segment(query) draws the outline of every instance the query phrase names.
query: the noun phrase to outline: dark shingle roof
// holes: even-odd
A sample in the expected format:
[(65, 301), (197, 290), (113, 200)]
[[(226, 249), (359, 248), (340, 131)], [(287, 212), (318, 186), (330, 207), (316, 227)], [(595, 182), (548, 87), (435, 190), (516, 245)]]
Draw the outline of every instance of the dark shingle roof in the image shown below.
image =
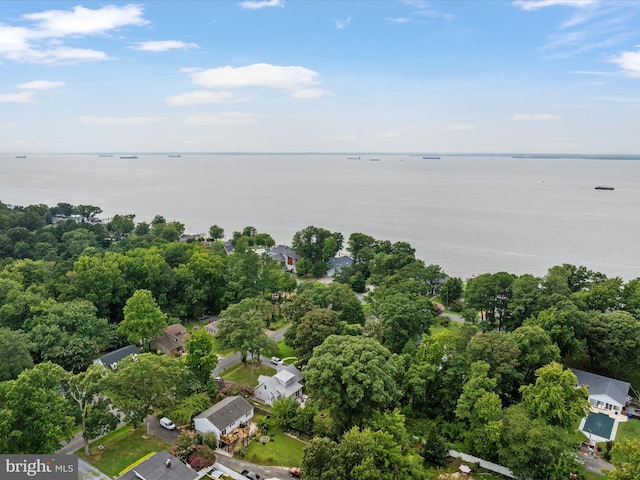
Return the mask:
[(137, 354), (139, 353), (139, 349), (134, 345), (130, 345), (113, 351), (108, 353), (104, 355), (98, 359), (102, 364), (110, 368), (113, 363), (116, 363), (128, 356), (128, 355)]
[(626, 382), (614, 379), (596, 374), (575, 369), (571, 371), (576, 375), (578, 382), (578, 386), (588, 385), (589, 395), (607, 395), (620, 404), (625, 405), (627, 400), (630, 384)]
[(239, 396), (231, 396), (224, 399), (195, 417), (196, 418), (206, 418), (221, 431), (235, 422), (238, 419), (249, 412), (253, 409), (252, 405), (246, 400)]
[[(146, 480), (195, 480), (199, 474), (165, 451), (161, 451), (136, 466), (116, 479), (117, 480), (141, 480), (142, 477)], [(166, 463), (167, 459), (171, 460), (171, 465), (167, 468)]]

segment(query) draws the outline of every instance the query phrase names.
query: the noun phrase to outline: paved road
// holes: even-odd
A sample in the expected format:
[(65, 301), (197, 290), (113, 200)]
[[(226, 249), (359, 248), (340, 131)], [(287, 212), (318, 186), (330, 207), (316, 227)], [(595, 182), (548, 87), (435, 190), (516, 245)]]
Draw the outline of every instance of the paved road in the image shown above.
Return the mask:
[[(241, 361), (241, 357), (240, 353), (236, 352), (218, 360), (218, 364), (213, 371), (212, 376), (218, 376), (229, 368), (235, 365)], [(282, 340), (286, 331), (287, 331), (288, 327), (284, 327), (280, 329), (269, 334), (269, 338), (276, 342)]]

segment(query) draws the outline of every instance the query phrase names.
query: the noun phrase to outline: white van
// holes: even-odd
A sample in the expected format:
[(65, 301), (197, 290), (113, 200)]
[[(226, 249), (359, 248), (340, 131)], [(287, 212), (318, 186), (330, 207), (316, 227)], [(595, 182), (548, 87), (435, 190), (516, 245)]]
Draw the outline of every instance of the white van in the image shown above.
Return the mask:
[(160, 425), (165, 428), (169, 430), (172, 430), (176, 428), (175, 424), (171, 420), (166, 417), (162, 417), (160, 420)]

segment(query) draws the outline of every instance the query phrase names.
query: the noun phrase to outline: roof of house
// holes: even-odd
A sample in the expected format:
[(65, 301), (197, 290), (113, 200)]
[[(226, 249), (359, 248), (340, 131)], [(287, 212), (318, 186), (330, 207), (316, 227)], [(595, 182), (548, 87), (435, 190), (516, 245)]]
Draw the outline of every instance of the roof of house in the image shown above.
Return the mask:
[(94, 363), (101, 363), (111, 369), (112, 364), (116, 363), (130, 355), (139, 353), (138, 347), (134, 345), (129, 345), (108, 353), (95, 360)]
[(258, 379), (258, 385), (256, 389), (265, 384), (269, 390), (275, 394), (278, 393), (280, 397), (288, 398), (292, 397), (297, 392), (302, 389), (302, 385), (298, 382), (294, 380), (291, 381), (287, 384), (282, 384), (276, 377), (281, 374), (292, 375), (286, 378), (293, 378), (293, 375), (286, 371), (282, 371), (273, 376), (268, 376), (260, 375)]
[(330, 259), (327, 263), (328, 268), (331, 269), (350, 267), (353, 265), (353, 259), (348, 256), (342, 256), (336, 257)]
[[(194, 480), (199, 476), (198, 473), (190, 468), (185, 464), (165, 451), (161, 451), (131, 469), (116, 479), (119, 480), (141, 480), (141, 478), (148, 480)], [(170, 466), (165, 465), (167, 460), (170, 460)]]
[(589, 395), (607, 395), (617, 402), (621, 405), (625, 405), (627, 400), (630, 384), (626, 382), (614, 379), (600, 375), (576, 369), (572, 369), (572, 372), (576, 375), (579, 387), (584, 385), (588, 387)]
[(165, 328), (164, 332), (167, 334), (176, 336), (185, 334), (187, 332), (186, 328), (182, 325), (178, 323), (170, 325), (169, 326)]
[(220, 430), (224, 429), (240, 418), (253, 410), (253, 406), (246, 400), (239, 396), (227, 397), (203, 412), (193, 418), (206, 418), (215, 426)]
[(291, 257), (295, 259), (299, 259), (300, 257), (291, 247), (284, 245), (279, 245), (269, 250), (268, 255), (272, 257), (276, 257), (279, 255)]
[(276, 366), (277, 371), (279, 372), (284, 370), (294, 375), (295, 381), (300, 383), (303, 381), (303, 377), (301, 371), (293, 365), (288, 364), (284, 363), (281, 363)]

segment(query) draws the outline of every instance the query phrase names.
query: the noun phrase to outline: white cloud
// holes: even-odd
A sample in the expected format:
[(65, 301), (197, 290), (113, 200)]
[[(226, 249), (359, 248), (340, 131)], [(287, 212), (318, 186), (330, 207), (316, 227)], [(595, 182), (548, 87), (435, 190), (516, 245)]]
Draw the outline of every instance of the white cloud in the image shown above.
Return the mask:
[(299, 90), (316, 83), (317, 72), (300, 66), (280, 66), (261, 63), (240, 67), (227, 66), (192, 72), (191, 76), (193, 83), (206, 88), (235, 88), (251, 86), (259, 86), (290, 90)]
[(9, 103), (29, 103), (34, 93), (33, 91), (21, 91), (23, 92), (0, 94), (0, 102)]
[(158, 52), (170, 50), (175, 49), (189, 49), (200, 48), (196, 43), (189, 43), (181, 41), (171, 40), (164, 41), (152, 41), (142, 42), (131, 48), (136, 50)]
[(626, 51), (621, 53), (615, 57), (610, 60), (613, 63), (617, 64), (622, 70), (624, 74), (630, 77), (636, 78), (640, 78), (640, 50), (635, 51)]
[(562, 117), (550, 114), (537, 114), (515, 113), (511, 118), (511, 120), (518, 121), (541, 121), (558, 120)]
[(294, 92), (291, 96), (295, 98), (302, 99), (309, 99), (318, 98), (332, 94), (329, 91), (320, 89), (303, 89)]
[(75, 6), (72, 11), (52, 10), (37, 13), (22, 15), (23, 19), (36, 21), (37, 26), (33, 36), (42, 38), (61, 37), (72, 35), (92, 35), (99, 34), (128, 25), (142, 26), (150, 23), (142, 18), (143, 8), (139, 5), (130, 4), (120, 7), (113, 5), (109, 5), (94, 10), (79, 6)]
[(386, 21), (393, 23), (401, 24), (410, 23), (412, 20), (410, 18), (406, 17), (396, 17), (394, 18), (386, 18)]
[(65, 37), (79, 37), (91, 35), (103, 35), (114, 29), (129, 25), (140, 26), (149, 23), (142, 18), (143, 10), (141, 6), (135, 5), (118, 6), (110, 5), (94, 10), (79, 6), (67, 11), (59, 10), (52, 10), (22, 15), (21, 20), (34, 23), (29, 27), (16, 27), (0, 23), (0, 57), (16, 62), (48, 64), (59, 63), (74, 63), (80, 61), (89, 61), (104, 60), (108, 58), (106, 53), (90, 49), (65, 47), (61, 39)]
[(334, 19), (334, 24), (336, 29), (339, 30), (343, 30), (350, 25), (351, 21), (351, 16), (350, 16), (345, 19)]
[(457, 124), (447, 127), (447, 130), (456, 131), (465, 131), (476, 130), (478, 126), (471, 124)]
[(257, 121), (255, 114), (235, 111), (226, 111), (228, 112), (204, 113), (206, 112), (197, 113), (186, 118), (183, 123), (186, 125), (197, 126), (246, 126), (255, 125)]
[(515, 0), (512, 4), (515, 6), (519, 7), (526, 11), (532, 11), (551, 6), (567, 6), (579, 8), (585, 7), (596, 3), (599, 0)]
[(214, 92), (210, 91), (195, 91), (168, 97), (165, 100), (165, 104), (171, 106), (180, 106), (202, 104), (225, 103), (239, 101), (235, 98), (233, 93), (228, 91), (218, 91)]
[(240, 2), (239, 6), (244, 9), (255, 10), (270, 7), (284, 7), (284, 0), (252, 0)]
[(54, 81), (39, 80), (18, 84), (16, 88), (31, 90), (39, 90), (57, 88), (63, 87), (66, 83), (59, 81)]
[(97, 61), (106, 60), (108, 57), (106, 53), (100, 51), (89, 49), (85, 49), (66, 47), (55, 48), (57, 49), (44, 50), (41, 55), (39, 63), (75, 63), (79, 61)]
[(163, 119), (159, 117), (144, 116), (136, 117), (116, 117), (94, 116), (83, 116), (78, 120), (82, 123), (107, 126), (114, 126), (123, 125), (128, 126), (150, 124), (159, 123), (163, 121)]

